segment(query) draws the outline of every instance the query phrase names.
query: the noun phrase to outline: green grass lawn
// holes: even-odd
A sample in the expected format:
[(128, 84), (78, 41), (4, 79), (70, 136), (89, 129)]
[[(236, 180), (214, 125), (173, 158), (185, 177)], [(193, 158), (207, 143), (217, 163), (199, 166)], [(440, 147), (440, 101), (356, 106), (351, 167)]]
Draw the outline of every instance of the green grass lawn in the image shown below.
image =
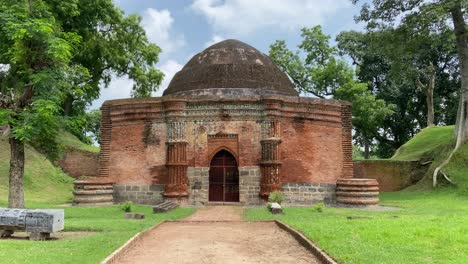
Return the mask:
[[(411, 193), (407, 192), (385, 193), (381, 195), (381, 204), (402, 207), (399, 211), (376, 212), (348, 209), (326, 208), (320, 213), (315, 211), (311, 208), (284, 208), (285, 215), (272, 215), (264, 208), (248, 209), (247, 219), (251, 220), (279, 219), (295, 228), (304, 234), (341, 263), (467, 263), (468, 257), (468, 197), (455, 194), (450, 189), (430, 193), (418, 192)], [(358, 219), (348, 220), (346, 216), (364, 216), (371, 217), (371, 219)]]
[[(0, 263), (77, 263), (99, 263), (133, 236), (137, 233), (165, 220), (173, 220), (185, 217), (192, 213), (194, 209), (188, 208), (179, 208), (167, 213), (156, 214), (152, 213), (152, 208), (148, 206), (134, 206), (134, 212), (138, 212), (145, 213), (145, 219), (141, 220), (130, 220), (122, 218), (124, 214), (118, 206), (94, 207), (55, 207), (48, 204), (31, 204), (35, 208), (61, 208), (65, 209), (65, 231), (98, 231), (91, 235), (83, 237), (67, 238), (51, 241), (6, 240), (0, 240)], [(1, 207), (6, 205), (4, 203), (0, 203)]]

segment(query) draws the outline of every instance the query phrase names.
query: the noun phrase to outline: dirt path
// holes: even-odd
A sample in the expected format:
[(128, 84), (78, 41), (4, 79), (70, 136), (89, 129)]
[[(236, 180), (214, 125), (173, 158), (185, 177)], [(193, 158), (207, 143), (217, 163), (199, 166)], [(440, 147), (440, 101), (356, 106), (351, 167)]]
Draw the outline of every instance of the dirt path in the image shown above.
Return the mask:
[(218, 263), (257, 263), (261, 264), (280, 263), (292, 263), (296, 264), (309, 263), (320, 263), (312, 254), (303, 247), (290, 235), (281, 229), (273, 222), (234, 222), (241, 219), (244, 209), (237, 207), (211, 207), (201, 209), (193, 215), (179, 222), (170, 222), (164, 223), (145, 235), (142, 239), (131, 246), (116, 262), (121, 264), (150, 263), (178, 264), (193, 263), (211, 264)]
[(245, 208), (240, 207), (236, 206), (208, 206), (210, 207), (201, 208), (197, 210), (194, 214), (182, 220), (184, 221), (242, 221), (243, 217), (245, 214)]

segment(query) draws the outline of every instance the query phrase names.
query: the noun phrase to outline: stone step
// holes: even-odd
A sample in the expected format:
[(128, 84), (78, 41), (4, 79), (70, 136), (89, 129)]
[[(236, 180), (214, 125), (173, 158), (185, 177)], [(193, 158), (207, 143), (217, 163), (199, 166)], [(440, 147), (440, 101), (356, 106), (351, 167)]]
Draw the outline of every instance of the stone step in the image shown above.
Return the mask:
[(102, 195), (100, 196), (92, 196), (82, 197), (84, 196), (76, 197), (73, 199), (74, 203), (85, 203), (104, 202), (112, 202), (113, 200), (113, 196), (109, 195)]
[(179, 205), (175, 203), (169, 201), (165, 201), (158, 204), (153, 207), (153, 212), (156, 213), (166, 212), (173, 209), (177, 208)]
[(378, 191), (376, 192), (367, 192), (369, 191), (363, 192), (351, 192), (347, 191), (345, 192), (337, 191), (336, 194), (337, 196), (350, 197), (378, 197), (379, 193)]
[(75, 189), (80, 190), (112, 190), (113, 188), (113, 186), (111, 185), (93, 185), (89, 186), (76, 186)]
[(336, 191), (360, 191), (364, 190), (367, 191), (379, 191), (379, 187), (377, 186), (371, 186), (367, 187), (359, 186), (337, 186), (336, 189)]
[(112, 202), (94, 202), (92, 203), (84, 203), (72, 204), (75, 206), (110, 206), (115, 204)]
[(73, 193), (74, 197), (73, 201), (73, 205), (113, 205), (113, 182), (104, 182), (84, 180), (78, 180), (74, 182), (74, 189)]
[(114, 193), (113, 189), (109, 189), (111, 190), (74, 190), (73, 193), (75, 195), (112, 195)]

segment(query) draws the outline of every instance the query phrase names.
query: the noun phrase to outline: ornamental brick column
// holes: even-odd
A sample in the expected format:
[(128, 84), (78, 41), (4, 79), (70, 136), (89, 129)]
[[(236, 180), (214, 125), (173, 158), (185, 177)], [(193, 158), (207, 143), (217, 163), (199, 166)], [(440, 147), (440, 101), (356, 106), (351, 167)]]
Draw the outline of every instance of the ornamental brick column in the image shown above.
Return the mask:
[(169, 182), (166, 184), (165, 189), (164, 196), (171, 198), (185, 197), (189, 195), (188, 194), (187, 161), (186, 148), (187, 150), (187, 142), (181, 141), (167, 142), (167, 160), (166, 165), (168, 172), (168, 178)]
[(280, 135), (280, 121), (265, 121), (264, 124), (264, 129), (263, 133), (264, 137), (261, 141), (262, 151), (262, 158), (260, 162), (262, 178), (259, 195), (266, 200), (271, 192), (278, 191), (282, 191), (281, 173), (280, 175), (281, 164), (280, 149), (279, 147), (281, 142)]
[(352, 108), (350, 104), (343, 104), (341, 107), (342, 129), (342, 147), (343, 155), (342, 178), (353, 178), (353, 170), (352, 147)]
[(182, 198), (188, 196), (188, 186), (187, 169), (188, 165), (187, 160), (187, 147), (188, 143), (185, 139), (185, 122), (179, 120), (183, 119), (186, 102), (175, 100), (174, 101), (165, 101), (165, 109), (167, 121), (167, 140), (166, 144), (167, 148), (166, 159), (166, 166), (168, 174), (168, 182), (165, 187), (164, 196), (168, 198)]

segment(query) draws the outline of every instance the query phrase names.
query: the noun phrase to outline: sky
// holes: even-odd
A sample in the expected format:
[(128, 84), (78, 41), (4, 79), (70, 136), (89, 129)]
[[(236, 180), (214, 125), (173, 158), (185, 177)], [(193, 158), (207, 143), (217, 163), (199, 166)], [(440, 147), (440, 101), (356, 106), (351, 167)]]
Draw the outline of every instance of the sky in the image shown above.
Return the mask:
[[(136, 13), (143, 17), (142, 24), (150, 41), (158, 45), (162, 50), (157, 67), (166, 75), (159, 89), (153, 96), (160, 96), (167, 87), (175, 73), (179, 71), (190, 58), (214, 43), (227, 39), (238, 39), (256, 48), (267, 55), (270, 45), (279, 39), (285, 40), (289, 48), (295, 50), (300, 41), (300, 29), (304, 27), (322, 26), (324, 32), (334, 38), (339, 32), (349, 30), (362, 30), (363, 26), (354, 22), (354, 16), (358, 14), (360, 7), (352, 5), (351, 0), (158, 0), (113, 0), (127, 15)], [(101, 97), (92, 103), (91, 109), (99, 108), (105, 100), (128, 98), (132, 87), (132, 81), (125, 77), (115, 77), (107, 88), (101, 89)]]

